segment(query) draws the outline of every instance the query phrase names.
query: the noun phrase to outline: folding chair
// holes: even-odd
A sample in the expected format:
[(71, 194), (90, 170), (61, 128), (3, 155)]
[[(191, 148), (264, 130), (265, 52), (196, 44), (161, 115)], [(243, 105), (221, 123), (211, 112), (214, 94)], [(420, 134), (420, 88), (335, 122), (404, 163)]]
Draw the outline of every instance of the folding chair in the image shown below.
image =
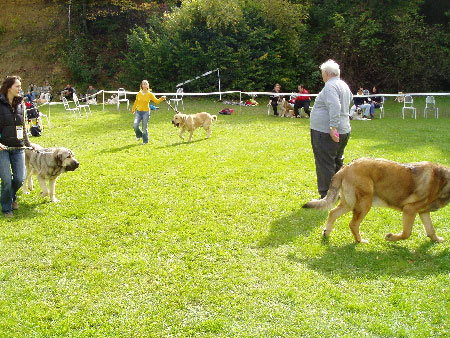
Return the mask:
[(380, 118), (383, 118), (384, 116), (384, 103), (386, 99), (384, 98), (386, 97), (381, 97), (381, 101), (379, 105), (380, 105), (379, 110), (380, 108)]
[(435, 111), (435, 118), (438, 118), (438, 109), (436, 106), (435, 100), (434, 96), (427, 96), (426, 99), (426, 105), (424, 109), (424, 117), (427, 118), (427, 110), (430, 109)]
[(415, 119), (417, 118), (416, 113), (416, 109), (417, 108), (413, 107), (413, 97), (410, 95), (406, 95), (404, 98), (404, 105), (402, 109), (402, 115), (404, 120), (405, 116), (405, 111), (406, 109), (410, 109), (413, 110), (413, 115)]
[[(178, 112), (178, 103), (181, 102), (182, 104), (183, 109), (184, 111), (183, 93), (183, 88), (178, 88), (176, 92), (175, 98), (169, 99), (169, 103), (174, 102), (175, 108)], [(170, 107), (171, 106), (168, 106), (168, 110)]]
[[(73, 97), (75, 105), (79, 110), (81, 116), (81, 109), (82, 107), (84, 111), (87, 116), (88, 112), (90, 113), (88, 114), (92, 115), (89, 104), (80, 104), (79, 100), (76, 94), (74, 92)], [(86, 109), (87, 106), (87, 111)]]
[(64, 107), (67, 112), (73, 112), (75, 116), (76, 120), (77, 118), (77, 111), (80, 115), (81, 118), (81, 112), (79, 108), (78, 107), (72, 108), (70, 106), (66, 98), (64, 97), (62, 97), (62, 102), (63, 100)]
[(118, 89), (117, 104), (117, 110), (121, 109), (120, 108), (120, 102), (126, 102), (127, 104), (127, 110), (129, 110), (129, 101), (126, 97), (126, 92), (124, 88), (120, 88)]

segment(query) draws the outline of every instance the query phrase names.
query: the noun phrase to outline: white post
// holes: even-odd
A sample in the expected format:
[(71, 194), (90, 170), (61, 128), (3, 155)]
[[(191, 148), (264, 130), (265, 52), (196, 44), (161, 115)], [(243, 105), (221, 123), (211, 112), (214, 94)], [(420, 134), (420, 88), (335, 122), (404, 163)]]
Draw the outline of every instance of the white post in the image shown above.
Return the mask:
[(242, 115), (242, 104), (241, 106), (242, 98), (242, 93), (241, 91), (239, 92), (240, 94), (239, 107), (240, 115)]
[(103, 98), (103, 107), (102, 111), (104, 111), (105, 105), (105, 95), (104, 90), (102, 90)]
[(220, 70), (219, 68), (217, 69), (218, 73), (218, 79), (219, 95), (219, 101), (222, 101), (221, 89), (220, 74)]

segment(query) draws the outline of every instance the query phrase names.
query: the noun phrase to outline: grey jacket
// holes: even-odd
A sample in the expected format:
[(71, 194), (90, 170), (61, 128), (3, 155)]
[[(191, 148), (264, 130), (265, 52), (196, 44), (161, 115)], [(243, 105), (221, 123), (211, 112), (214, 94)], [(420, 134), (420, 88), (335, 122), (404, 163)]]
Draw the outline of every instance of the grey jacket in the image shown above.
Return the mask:
[(325, 133), (329, 133), (331, 127), (336, 127), (338, 132), (341, 134), (345, 134), (351, 131), (349, 116), (349, 110), (353, 96), (347, 84), (338, 77), (332, 77), (326, 82), (324, 87), (317, 97), (312, 110), (310, 118), (310, 127), (311, 129)]

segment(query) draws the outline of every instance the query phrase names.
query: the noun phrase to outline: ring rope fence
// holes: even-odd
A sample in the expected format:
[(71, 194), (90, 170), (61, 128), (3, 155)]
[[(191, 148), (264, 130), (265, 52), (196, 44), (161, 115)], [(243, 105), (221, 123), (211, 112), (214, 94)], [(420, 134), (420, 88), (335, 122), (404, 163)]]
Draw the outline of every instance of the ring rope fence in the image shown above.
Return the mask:
[[(241, 114), (242, 102), (242, 96), (245, 95), (250, 97), (261, 96), (271, 96), (275, 95), (280, 96), (304, 96), (315, 97), (319, 95), (311, 93), (305, 94), (301, 94), (294, 92), (281, 92), (279, 93), (269, 92), (245, 91), (233, 90), (228, 91), (204, 92), (198, 92), (192, 93), (184, 92), (182, 96), (217, 96), (222, 97), (222, 95), (235, 95), (239, 94), (239, 110)], [(374, 93), (376, 94), (362, 95), (353, 95), (353, 97), (366, 97), (368, 98), (376, 96), (381, 97), (392, 97), (396, 98), (408, 96), (450, 96), (450, 93), (398, 93), (394, 94)], [(104, 112), (105, 106), (105, 94), (113, 94), (118, 95), (118, 90), (112, 91), (101, 89), (96, 94), (91, 94), (87, 97), (95, 97), (102, 94), (102, 109)], [(64, 103), (62, 102), (51, 102), (49, 101), (38, 106), (38, 108), (48, 106), (48, 119), (50, 122), (50, 107), (53, 105), (59, 105)], [(159, 96), (176, 96), (181, 94), (174, 92), (156, 92), (152, 94)], [(126, 91), (121, 93), (128, 95), (135, 95), (139, 92), (133, 91)], [(68, 101), (69, 103), (74, 101)]]

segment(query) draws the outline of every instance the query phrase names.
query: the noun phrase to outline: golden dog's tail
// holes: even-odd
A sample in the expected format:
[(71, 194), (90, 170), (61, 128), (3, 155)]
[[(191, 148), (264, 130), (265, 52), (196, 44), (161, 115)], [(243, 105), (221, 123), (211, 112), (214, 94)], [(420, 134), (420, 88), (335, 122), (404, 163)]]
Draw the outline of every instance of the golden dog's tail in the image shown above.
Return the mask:
[(317, 209), (326, 210), (331, 209), (338, 199), (339, 197), (339, 192), (342, 182), (344, 174), (345, 167), (342, 167), (333, 177), (328, 191), (326, 197), (322, 199), (315, 199), (308, 202), (301, 207), (304, 208), (313, 208)]
[(213, 122), (217, 121), (217, 115), (211, 115), (212, 119)]

